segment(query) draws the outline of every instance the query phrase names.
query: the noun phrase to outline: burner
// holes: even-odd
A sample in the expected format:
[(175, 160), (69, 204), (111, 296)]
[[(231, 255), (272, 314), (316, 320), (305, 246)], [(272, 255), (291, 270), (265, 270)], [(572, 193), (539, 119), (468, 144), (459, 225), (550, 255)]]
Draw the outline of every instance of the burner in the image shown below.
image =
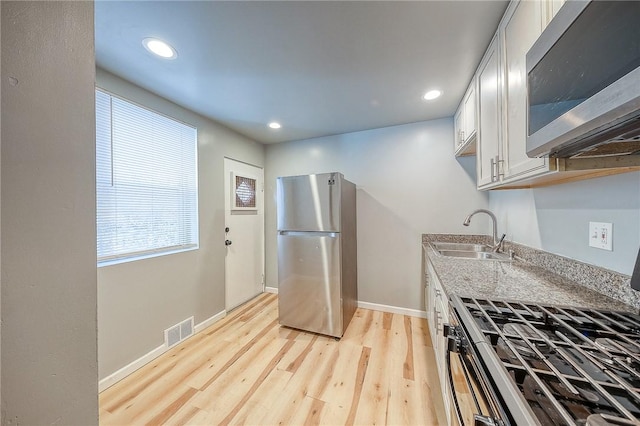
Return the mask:
[(612, 416), (604, 414), (593, 414), (588, 416), (586, 422), (586, 426), (617, 426), (638, 425), (638, 422), (634, 422), (623, 418), (617, 417)]
[(595, 343), (600, 347), (610, 352), (620, 352), (622, 349), (632, 353), (638, 353), (638, 348), (624, 342), (614, 340), (610, 338), (596, 338)]
[[(505, 335), (510, 335), (515, 336), (518, 338), (509, 339), (510, 343), (513, 345), (520, 355), (536, 359), (539, 358), (533, 349), (523, 340), (519, 336), (523, 336), (527, 339), (539, 339), (539, 336), (529, 326), (525, 324), (513, 323), (509, 322), (504, 325), (502, 330)], [(543, 349), (546, 345), (532, 343), (539, 350)]]

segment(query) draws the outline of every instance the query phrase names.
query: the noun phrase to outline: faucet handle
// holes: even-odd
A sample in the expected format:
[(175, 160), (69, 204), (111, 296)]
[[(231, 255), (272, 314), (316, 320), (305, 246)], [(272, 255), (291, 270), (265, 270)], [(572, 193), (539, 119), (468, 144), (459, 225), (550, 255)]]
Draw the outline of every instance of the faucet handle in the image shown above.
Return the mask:
[(493, 250), (494, 252), (498, 252), (501, 248), (504, 240), (506, 236), (506, 234), (502, 234), (502, 235), (497, 243), (494, 245)]

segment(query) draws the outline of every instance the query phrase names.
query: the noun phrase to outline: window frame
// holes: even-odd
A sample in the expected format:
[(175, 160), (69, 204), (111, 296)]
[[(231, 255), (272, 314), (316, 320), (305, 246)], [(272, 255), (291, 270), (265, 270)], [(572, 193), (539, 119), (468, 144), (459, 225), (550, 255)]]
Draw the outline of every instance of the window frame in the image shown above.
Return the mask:
[[(186, 244), (168, 246), (151, 249), (131, 251), (126, 253), (114, 254), (99, 257), (96, 252), (98, 267), (108, 266), (123, 263), (152, 258), (191, 251), (198, 250), (200, 246), (199, 223), (199, 188), (198, 129), (196, 125), (181, 120), (115, 93), (96, 85), (95, 90), (97, 99), (97, 92), (101, 92), (109, 97), (114, 98), (151, 113), (193, 129), (194, 133), (194, 168), (195, 180), (194, 185), (195, 197), (193, 211), (194, 220), (190, 222), (194, 231), (192, 231), (195, 242)], [(96, 192), (96, 205), (98, 202), (98, 157), (97, 148), (98, 136), (96, 131), (95, 140), (96, 152), (95, 159), (96, 169), (95, 174), (96, 180), (95, 184)], [(98, 212), (96, 208), (96, 241), (98, 238)], [(112, 124), (113, 111), (111, 109), (111, 114), (110, 119)], [(113, 132), (113, 125), (110, 123), (110, 132)], [(96, 98), (94, 105), (98, 102)]]

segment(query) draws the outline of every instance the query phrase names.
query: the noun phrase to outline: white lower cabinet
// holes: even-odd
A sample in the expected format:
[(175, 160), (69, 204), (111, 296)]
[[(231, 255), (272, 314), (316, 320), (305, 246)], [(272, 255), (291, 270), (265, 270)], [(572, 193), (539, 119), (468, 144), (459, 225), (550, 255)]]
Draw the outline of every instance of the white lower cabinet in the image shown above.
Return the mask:
[(449, 391), (449, 383), (447, 375), (446, 357), (446, 339), (443, 332), (443, 326), (449, 322), (449, 309), (448, 300), (445, 294), (442, 286), (428, 258), (425, 258), (426, 268), (426, 285), (425, 289), (427, 312), (427, 317), (432, 344), (434, 350), (441, 390), (443, 397), (444, 407), (448, 425), (452, 422), (450, 410)]

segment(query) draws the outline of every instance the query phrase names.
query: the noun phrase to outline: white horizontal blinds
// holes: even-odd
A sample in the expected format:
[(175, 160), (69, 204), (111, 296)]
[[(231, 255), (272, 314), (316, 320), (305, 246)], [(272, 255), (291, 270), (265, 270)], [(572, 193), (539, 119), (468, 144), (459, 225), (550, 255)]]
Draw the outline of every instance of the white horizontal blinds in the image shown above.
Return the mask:
[(98, 258), (104, 260), (195, 247), (198, 243), (197, 210), (197, 136), (194, 128), (123, 100), (98, 91), (96, 108), (98, 120), (97, 128)]

